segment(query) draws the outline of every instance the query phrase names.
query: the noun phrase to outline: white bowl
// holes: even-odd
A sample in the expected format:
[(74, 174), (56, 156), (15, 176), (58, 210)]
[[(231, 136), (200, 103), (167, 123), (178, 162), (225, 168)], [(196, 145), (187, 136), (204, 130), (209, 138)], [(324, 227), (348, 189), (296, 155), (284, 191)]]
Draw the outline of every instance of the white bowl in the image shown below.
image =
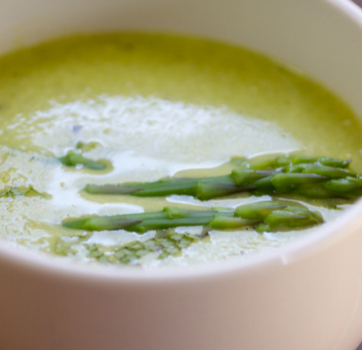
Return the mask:
[[(313, 235), (308, 235), (278, 250), (243, 261), (189, 268), (149, 272), (86, 266), (9, 247), (5, 242), (0, 242), (0, 350), (86, 350), (104, 349), (145, 350), (259, 350), (263, 349), (324, 350), (354, 350), (362, 339), (362, 201), (360, 201), (336, 220), (323, 226)], [(7, 51), (21, 43), (28, 44), (71, 33), (130, 29), (189, 33), (223, 40), (243, 45), (299, 67), (347, 101), (358, 114), (362, 117), (362, 11), (346, 0), (96, 0), (2, 0), (0, 4), (0, 53)]]

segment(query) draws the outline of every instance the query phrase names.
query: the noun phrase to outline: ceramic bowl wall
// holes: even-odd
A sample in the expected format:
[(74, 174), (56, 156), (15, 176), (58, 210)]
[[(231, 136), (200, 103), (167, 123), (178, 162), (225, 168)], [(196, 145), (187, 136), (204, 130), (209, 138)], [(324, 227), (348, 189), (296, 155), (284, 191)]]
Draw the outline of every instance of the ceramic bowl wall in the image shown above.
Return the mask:
[[(325, 350), (355, 350), (362, 338), (362, 203), (359, 202), (336, 221), (326, 224), (313, 236), (309, 235), (277, 251), (243, 261), (185, 269), (147, 272), (85, 266), (50, 257), (39, 256), (24, 249), (9, 248), (5, 242), (0, 242), (0, 350), (80, 350), (112, 349), (137, 350), (258, 350), (262, 349)], [(362, 12), (352, 2), (332, 0), (223, 0), (22, 0), (2, 0), (0, 6), (0, 52), (5, 52), (19, 46), (73, 33), (124, 30), (170, 31), (209, 37), (246, 46), (298, 67), (345, 99), (358, 114), (362, 117)]]

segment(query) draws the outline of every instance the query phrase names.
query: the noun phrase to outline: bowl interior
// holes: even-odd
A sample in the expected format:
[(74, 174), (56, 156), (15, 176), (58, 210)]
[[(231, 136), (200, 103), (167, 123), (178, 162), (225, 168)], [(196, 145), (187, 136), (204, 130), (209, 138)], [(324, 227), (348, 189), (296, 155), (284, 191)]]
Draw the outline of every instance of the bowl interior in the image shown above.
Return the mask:
[(3, 0), (0, 18), (0, 53), (22, 46), (74, 33), (125, 30), (139, 30), (184, 33), (212, 38), (242, 45), (261, 52), (299, 68), (346, 100), (358, 114), (362, 115), (362, 102), (359, 96), (362, 80), (362, 69), (360, 62), (362, 51), (361, 32), (362, 28), (361, 11), (358, 6), (346, 0), (305, 0), (301, 2), (290, 2), (282, 0), (271, 0), (266, 3), (252, 0), (226, 0), (222, 2), (215, 0), (202, 1), (190, 0), (176, 0), (171, 2), (164, 0), (103, 0), (75, 0), (70, 3), (56, 0), (30, 0), (22, 3), (20, 8), (10, 0)]

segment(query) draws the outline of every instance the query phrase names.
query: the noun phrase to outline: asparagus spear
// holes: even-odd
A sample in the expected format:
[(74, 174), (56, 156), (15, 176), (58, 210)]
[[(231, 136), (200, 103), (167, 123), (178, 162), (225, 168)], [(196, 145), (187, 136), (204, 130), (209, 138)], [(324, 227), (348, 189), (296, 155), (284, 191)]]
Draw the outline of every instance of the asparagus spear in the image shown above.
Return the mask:
[(358, 174), (348, 169), (328, 166), (313, 163), (311, 164), (299, 164), (291, 166), (282, 170), (287, 173), (303, 173), (316, 174), (322, 176), (326, 176), (330, 178), (343, 178), (347, 176), (355, 177)]
[(212, 219), (217, 212), (213, 210), (201, 211), (196, 211), (172, 207), (165, 207), (162, 211), (136, 214), (129, 214), (110, 216), (92, 217), (84, 219), (67, 221), (63, 222), (63, 226), (74, 229), (79, 229), (91, 231), (113, 230), (124, 229), (133, 232), (143, 233), (147, 231), (165, 229), (182, 226), (194, 226), (207, 225)]
[(351, 161), (349, 160), (342, 160), (334, 158), (326, 157), (278, 157), (278, 158), (257, 163), (250, 165), (250, 168), (256, 170), (260, 170), (281, 169), (287, 167), (303, 164), (314, 164), (327, 166), (341, 168), (347, 168)]
[(323, 222), (323, 219), (319, 213), (311, 211), (305, 206), (297, 202), (275, 200), (273, 201), (262, 201), (238, 207), (235, 211), (235, 215), (247, 220), (259, 220), (259, 224), (256, 228), (258, 232), (263, 231), (275, 232), (315, 225)]
[[(275, 159), (251, 165), (247, 168), (245, 164), (240, 168), (232, 171), (230, 175), (205, 178), (173, 178), (163, 179), (155, 182), (111, 185), (87, 185), (84, 190), (91, 194), (125, 194), (142, 197), (167, 196), (173, 194), (193, 196), (201, 200), (206, 200), (241, 192), (249, 192), (253, 194), (267, 194), (271, 195), (296, 194), (312, 198), (339, 198), (354, 199), (361, 195), (359, 184), (362, 176), (348, 169), (349, 161), (323, 157), (318, 158), (304, 157), (280, 157)], [(348, 179), (348, 186), (342, 181), (337, 180)]]
[(195, 195), (193, 196), (201, 200), (208, 200), (214, 198), (225, 196), (236, 193), (241, 192), (249, 191), (257, 188), (253, 185), (244, 183), (246, 184), (237, 185), (230, 175), (227, 178), (221, 181), (210, 181), (209, 179), (205, 179), (197, 182)]
[(69, 151), (66, 156), (65, 156), (58, 158), (64, 165), (69, 166), (83, 165), (85, 167), (89, 169), (96, 170), (101, 170), (105, 169), (105, 165), (101, 164), (101, 163), (84, 157), (81, 153), (77, 153), (73, 151)]
[(242, 169), (237, 169), (232, 171), (231, 176), (234, 182), (238, 185), (246, 185), (244, 184), (253, 185), (257, 181), (264, 178), (275, 175), (277, 172), (274, 170), (264, 170), (246, 169), (240, 168)]
[(300, 229), (300, 228), (313, 226), (322, 222), (323, 220), (319, 213), (296, 207), (291, 206), (286, 208), (282, 212), (281, 210), (277, 210), (268, 215), (264, 218), (264, 222), (259, 225), (256, 229), (258, 232), (265, 231), (272, 232), (283, 231), (287, 231), (293, 229)]
[[(193, 225), (205, 225), (207, 229), (202, 232), (207, 232), (209, 228), (221, 230), (236, 229), (242, 227), (252, 227), (258, 232), (272, 232), (292, 230), (313, 226), (324, 222), (319, 213), (308, 210), (304, 205), (291, 201), (274, 201), (262, 201), (240, 206), (234, 211), (218, 211), (214, 210), (200, 211), (171, 207), (165, 207), (162, 211), (136, 214), (130, 214), (106, 217), (93, 218), (64, 222), (64, 226), (69, 228), (87, 230), (112, 230), (118, 227), (131, 231), (141, 232), (137, 227), (142, 223), (145, 229), (157, 229), (155, 237), (143, 242), (135, 241), (122, 246), (110, 247), (97, 244), (83, 244), (89, 251), (88, 256), (102, 262), (128, 264), (138, 264), (141, 258), (149, 254), (156, 254), (158, 259), (163, 259), (171, 255), (176, 255), (193, 243), (201, 240), (209, 234), (205, 233), (200, 235), (178, 234), (172, 229), (165, 230), (165, 228), (174, 227), (175, 223), (183, 225), (186, 221)], [(69, 243), (58, 240), (55, 251), (59, 254), (66, 255), (75, 253)], [(83, 233), (78, 239), (78, 244), (90, 236)]]
[(290, 192), (298, 188), (309, 185), (314, 185), (312, 184), (323, 182), (329, 179), (327, 176), (322, 176), (315, 174), (293, 173), (279, 173), (281, 174), (276, 174), (271, 177), (270, 181), (274, 188), (273, 192), (277, 193), (281, 193)]
[(362, 195), (362, 178), (347, 177), (343, 179), (334, 179), (326, 183), (324, 187), (328, 191), (332, 194), (336, 196), (341, 196), (345, 198), (354, 198)]
[(244, 219), (261, 221), (264, 218), (273, 212), (277, 210), (282, 210), (288, 207), (288, 202), (276, 201), (262, 201), (240, 206), (234, 211), (235, 215)]
[(166, 178), (155, 182), (117, 185), (86, 185), (84, 190), (91, 194), (113, 194), (117, 195), (122, 194), (128, 194), (133, 196), (142, 197), (168, 196), (173, 194), (182, 195), (188, 195), (193, 196), (202, 200), (206, 200), (239, 192), (249, 191), (257, 188), (256, 187), (248, 184), (240, 185), (236, 184), (232, 176), (230, 174), (225, 176), (202, 178)]
[(133, 194), (134, 192), (138, 192), (142, 190), (142, 186), (132, 185), (105, 185), (101, 186), (88, 184), (85, 188), (85, 191), (91, 194), (109, 194), (116, 195), (129, 194)]
[(131, 232), (143, 233), (152, 230), (161, 230), (183, 226), (209, 226), (213, 228), (222, 230), (240, 227), (254, 227), (260, 224), (264, 224), (265, 230), (272, 231), (284, 230), (288, 228), (293, 229), (300, 227), (312, 226), (323, 222), (322, 217), (318, 213), (310, 211), (304, 206), (293, 202), (277, 201), (263, 201), (238, 207), (235, 211), (228, 211), (206, 210), (197, 211), (172, 207), (165, 207), (162, 211), (145, 213), (110, 216), (94, 217), (82, 219), (68, 220), (63, 222), (63, 226), (68, 228), (95, 231), (124, 229)]
[(250, 220), (235, 216), (228, 216), (220, 214), (215, 214), (209, 224), (210, 227), (214, 229), (220, 230), (235, 229), (243, 227), (252, 227), (258, 224), (259, 224), (260, 220)]
[(133, 226), (143, 221), (139, 220), (120, 216), (113, 216), (111, 217), (93, 217), (81, 220), (67, 222), (63, 224), (66, 228), (79, 229), (90, 231), (109, 230), (115, 230), (124, 229), (129, 226)]

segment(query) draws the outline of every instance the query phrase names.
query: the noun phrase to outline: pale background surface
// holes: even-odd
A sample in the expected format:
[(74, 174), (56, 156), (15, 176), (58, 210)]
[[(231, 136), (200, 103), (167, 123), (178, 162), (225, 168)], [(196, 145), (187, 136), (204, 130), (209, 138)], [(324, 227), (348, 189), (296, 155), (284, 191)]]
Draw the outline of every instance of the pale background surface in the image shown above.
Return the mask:
[[(362, 7), (362, 0), (354, 0), (354, 2)], [(362, 350), (362, 342), (360, 345), (356, 350)], [(361, 332), (362, 334), (362, 329)]]
[[(354, 2), (362, 7), (362, 0), (354, 0)], [(362, 342), (360, 345), (356, 350), (362, 350)], [(361, 332), (362, 334), (362, 329)], [(361, 337), (362, 339), (362, 336)]]

